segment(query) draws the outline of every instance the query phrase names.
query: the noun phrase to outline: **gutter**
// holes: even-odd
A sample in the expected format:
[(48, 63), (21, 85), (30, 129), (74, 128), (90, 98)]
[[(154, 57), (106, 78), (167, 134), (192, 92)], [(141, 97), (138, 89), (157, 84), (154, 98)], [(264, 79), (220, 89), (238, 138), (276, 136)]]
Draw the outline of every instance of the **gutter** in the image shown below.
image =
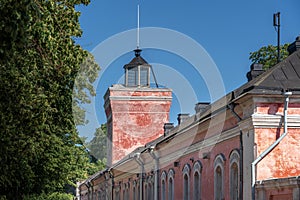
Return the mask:
[(256, 174), (256, 165), (276, 147), (283, 139), (287, 134), (287, 117), (288, 113), (287, 112), (288, 108), (289, 98), (292, 94), (292, 92), (285, 92), (284, 95), (285, 99), (284, 108), (284, 133), (270, 146), (253, 161), (251, 165), (252, 175), (251, 173), (252, 179), (252, 200), (255, 200), (255, 192)]
[(154, 152), (155, 146), (151, 146), (149, 149), (149, 153), (151, 156), (155, 161), (155, 167), (154, 171), (155, 169), (154, 180), (155, 178), (154, 183), (154, 200), (158, 200), (159, 198), (159, 181), (158, 177), (159, 173), (159, 158)]

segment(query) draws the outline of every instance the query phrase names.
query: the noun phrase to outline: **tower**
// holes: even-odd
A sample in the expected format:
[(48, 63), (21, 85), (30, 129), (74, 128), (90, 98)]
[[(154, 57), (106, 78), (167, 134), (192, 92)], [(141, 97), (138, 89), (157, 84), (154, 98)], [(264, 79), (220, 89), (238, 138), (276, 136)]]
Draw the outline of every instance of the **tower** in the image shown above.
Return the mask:
[(104, 97), (104, 107), (107, 118), (107, 127), (108, 141), (107, 145), (108, 151), (107, 155), (108, 157), (108, 165), (110, 166), (118, 161), (138, 147), (143, 146), (147, 143), (161, 136), (164, 132), (163, 125), (169, 121), (169, 114), (172, 98), (172, 93), (171, 89), (163, 88), (154, 88), (150, 87), (150, 78), (151, 66), (141, 56), (141, 50), (137, 48), (135, 51), (135, 56), (128, 64), (124, 65), (125, 77), (124, 84), (116, 84), (109, 87)]

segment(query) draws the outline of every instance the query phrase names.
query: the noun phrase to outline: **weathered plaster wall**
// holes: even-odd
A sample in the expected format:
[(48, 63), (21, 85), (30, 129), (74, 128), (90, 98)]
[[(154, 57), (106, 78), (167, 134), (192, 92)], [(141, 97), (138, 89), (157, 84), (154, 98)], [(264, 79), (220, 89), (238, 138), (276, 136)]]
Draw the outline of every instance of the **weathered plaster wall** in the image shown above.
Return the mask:
[[(257, 180), (291, 177), (300, 175), (300, 154), (297, 152), (300, 152), (300, 131), (299, 127), (300, 111), (300, 104), (298, 103), (289, 104), (288, 113), (288, 132), (285, 138), (281, 141), (277, 147), (270, 152), (257, 166)], [(280, 137), (283, 133), (283, 103), (257, 103), (256, 115), (261, 118), (260, 122), (255, 123), (260, 125), (255, 127), (255, 139), (257, 155), (258, 156)], [(269, 124), (263, 123), (262, 118), (269, 122)]]
[(134, 90), (131, 88), (123, 88), (119, 90), (113, 87), (109, 88), (109, 93), (106, 104), (106, 113), (109, 121), (111, 121), (111, 126), (108, 135), (111, 135), (112, 140), (110, 145), (108, 145), (111, 149), (111, 160), (112, 164), (116, 163), (138, 147), (143, 146), (147, 143), (163, 135), (164, 130), (163, 129), (164, 123), (169, 122), (169, 113), (171, 104), (172, 92), (168, 89), (159, 89), (139, 88)]

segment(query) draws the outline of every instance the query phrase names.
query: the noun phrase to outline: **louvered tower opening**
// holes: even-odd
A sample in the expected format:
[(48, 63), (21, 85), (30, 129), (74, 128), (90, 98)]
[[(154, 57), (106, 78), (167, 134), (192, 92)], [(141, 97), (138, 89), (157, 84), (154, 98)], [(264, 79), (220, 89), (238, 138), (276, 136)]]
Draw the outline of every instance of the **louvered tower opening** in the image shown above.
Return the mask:
[(128, 87), (150, 87), (150, 77), (151, 65), (150, 65), (140, 56), (141, 51), (140, 49), (136, 49), (135, 52), (135, 58), (132, 59), (130, 63), (129, 63), (124, 66), (125, 72), (125, 86)]

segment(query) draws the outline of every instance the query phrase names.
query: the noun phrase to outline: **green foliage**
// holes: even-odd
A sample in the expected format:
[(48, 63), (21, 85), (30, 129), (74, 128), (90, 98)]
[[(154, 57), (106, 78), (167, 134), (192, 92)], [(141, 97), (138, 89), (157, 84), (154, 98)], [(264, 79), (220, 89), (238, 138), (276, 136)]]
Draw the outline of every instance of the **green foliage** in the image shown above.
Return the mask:
[(103, 158), (103, 159), (88, 163), (88, 165), (86, 167), (87, 176), (90, 176), (106, 168), (106, 158)]
[(24, 200), (73, 200), (73, 196), (70, 194), (62, 193), (54, 192), (56, 193), (47, 194), (43, 193), (38, 195), (34, 194), (35, 195), (29, 195), (24, 197)]
[(93, 138), (91, 141), (87, 142), (86, 141), (87, 138), (81, 138), (86, 149), (87, 149), (90, 159), (90, 161), (86, 167), (87, 174), (88, 176), (92, 175), (97, 172), (102, 170), (105, 169), (107, 161), (106, 159), (107, 151), (107, 131), (106, 124), (102, 124), (101, 127), (97, 128)]
[[(80, 37), (82, 32), (78, 20), (80, 13), (75, 11), (75, 6), (79, 4), (87, 5), (90, 0), (71, 0), (65, 1), (43, 0), (22, 0), (18, 1), (6, 0), (0, 0), (0, 101), (0, 163), (0, 196), (6, 195), (6, 199), (22, 199), (24, 195), (48, 193), (63, 191), (66, 185), (72, 185), (86, 174), (86, 166), (88, 162), (87, 154), (81, 143), (77, 133), (72, 111), (73, 105), (72, 97), (74, 82), (81, 65), (89, 58), (89, 53), (83, 50), (80, 46), (75, 44), (74, 37)], [(91, 58), (87, 60), (92, 66), (97, 66)], [(77, 97), (77, 103), (84, 101)], [(90, 83), (84, 83), (82, 87), (88, 86)], [(89, 72), (96, 69), (84, 69)]]
[[(258, 51), (252, 52), (250, 54), (249, 60), (250, 59), (252, 63), (258, 63), (263, 64), (265, 70), (277, 64), (277, 46), (270, 45), (260, 48)], [(281, 54), (280, 60), (282, 60), (286, 58), (289, 54), (287, 50), (289, 44), (285, 44), (280, 46), (280, 56)]]
[(85, 119), (85, 111), (81, 106), (82, 104), (86, 104), (91, 103), (90, 98), (90, 96), (94, 96), (97, 94), (96, 93), (92, 84), (97, 78), (98, 77), (98, 73), (100, 69), (98, 65), (94, 62), (94, 57), (90, 54), (89, 54), (84, 61), (80, 66), (80, 70), (77, 74), (74, 85), (73, 94), (73, 114), (76, 126), (77, 125), (84, 125), (89, 122)]
[(106, 158), (107, 152), (107, 131), (106, 124), (102, 124), (101, 127), (97, 128), (93, 138), (92, 140), (86, 143), (86, 146), (89, 150), (90, 154), (96, 158), (97, 160), (101, 160), (105, 158)]
[(0, 195), (0, 200), (7, 200), (6, 195)]

